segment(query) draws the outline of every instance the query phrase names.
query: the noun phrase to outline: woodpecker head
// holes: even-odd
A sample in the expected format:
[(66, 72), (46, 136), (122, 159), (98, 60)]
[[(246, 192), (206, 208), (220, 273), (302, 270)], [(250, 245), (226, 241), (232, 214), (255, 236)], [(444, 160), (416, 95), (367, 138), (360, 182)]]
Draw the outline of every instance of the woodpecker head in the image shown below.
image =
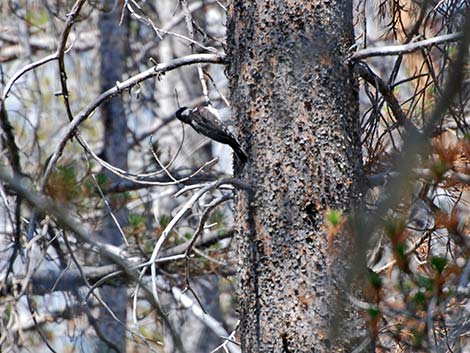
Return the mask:
[(176, 118), (183, 122), (184, 123), (190, 123), (191, 119), (190, 117), (191, 111), (191, 109), (187, 107), (182, 107), (178, 109), (175, 114)]

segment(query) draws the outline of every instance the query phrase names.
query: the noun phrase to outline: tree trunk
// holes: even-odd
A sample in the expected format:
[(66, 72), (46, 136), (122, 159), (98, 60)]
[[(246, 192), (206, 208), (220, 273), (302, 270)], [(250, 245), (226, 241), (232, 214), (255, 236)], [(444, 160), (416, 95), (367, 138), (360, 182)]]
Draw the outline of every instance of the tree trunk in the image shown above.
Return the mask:
[(239, 229), (239, 292), (242, 348), (244, 352), (323, 352), (346, 351), (358, 326), (347, 320), (357, 316), (345, 295), (346, 258), (344, 249), (351, 244), (351, 236), (329, 233), (326, 216), (331, 208), (348, 213), (360, 204), (360, 185), (363, 177), (358, 106), (358, 87), (350, 68), (346, 64), (348, 50), (353, 43), (352, 4), (351, 0), (285, 1), (264, 0), (231, 2), (228, 20), (228, 46), (229, 76), (235, 123), (241, 140), (249, 155), (248, 163), (236, 168), (236, 176), (252, 184), (253, 194), (239, 193), (236, 218)]
[[(114, 86), (117, 81), (121, 81), (126, 68), (125, 61), (127, 44), (127, 15), (121, 25), (119, 24), (122, 10), (122, 6), (114, 6), (114, 1), (104, 1), (105, 6), (99, 17), (99, 28), (101, 37), (100, 50), (100, 91), (102, 92)], [(126, 326), (127, 292), (125, 287), (118, 287), (104, 286), (100, 293), (109, 309), (102, 307), (100, 311), (99, 324), (100, 337), (103, 341), (98, 346), (97, 352), (106, 352), (114, 350), (125, 353), (126, 347)], [(111, 164), (122, 169), (126, 170), (128, 166), (128, 160), (127, 125), (122, 96), (117, 96), (106, 102), (102, 106), (101, 112), (104, 123), (104, 157)], [(115, 222), (109, 214), (109, 210), (105, 207), (103, 211), (105, 215), (101, 234), (106, 242), (115, 245), (121, 245), (124, 240)], [(127, 221), (127, 212), (119, 194), (107, 200), (119, 224), (124, 227)], [(110, 183), (119, 179), (114, 174), (107, 172), (107, 178)], [(113, 318), (109, 310), (111, 310), (120, 322)]]

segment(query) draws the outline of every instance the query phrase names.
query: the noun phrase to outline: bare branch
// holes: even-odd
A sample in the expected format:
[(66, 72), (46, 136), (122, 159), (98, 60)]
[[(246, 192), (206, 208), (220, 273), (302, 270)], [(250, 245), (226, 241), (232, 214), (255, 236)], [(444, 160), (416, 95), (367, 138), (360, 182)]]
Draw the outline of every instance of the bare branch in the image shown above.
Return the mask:
[(225, 195), (212, 201), (207, 207), (202, 215), (197, 228), (189, 242), (185, 250), (185, 257), (189, 260), (189, 254), (196, 242), (203, 233), (205, 224), (212, 210), (222, 203), (233, 198), (231, 195)]
[[(56, 220), (58, 224), (72, 231), (81, 240), (91, 245), (103, 256), (116, 265), (121, 269), (135, 281), (139, 282), (139, 275), (134, 269), (135, 263), (131, 261), (129, 255), (123, 250), (115, 246), (104, 243), (98, 240), (100, 237), (92, 231), (86, 229), (72, 217), (66, 209), (56, 204), (46, 197), (31, 190), (26, 187), (19, 176), (13, 176), (7, 172), (4, 167), (0, 167), (0, 179), (4, 182), (19, 195), (29, 202), (38, 211), (52, 215)], [(143, 289), (149, 302), (157, 311), (161, 319), (165, 324), (171, 334), (173, 339), (181, 346), (180, 339), (158, 303), (155, 299), (151, 289), (141, 283)]]
[[(379, 186), (387, 184), (390, 181), (400, 177), (400, 172), (396, 171), (391, 171), (370, 175), (367, 178), (368, 186), (371, 187)], [(442, 175), (441, 180), (442, 183), (457, 184), (470, 185), (470, 175), (460, 172), (448, 171)], [(419, 169), (412, 169), (412, 175), (417, 178), (425, 180), (431, 181), (436, 179), (436, 175), (432, 170), (424, 168)]]
[(3, 101), (7, 98), (10, 91), (14, 83), (22, 76), (29, 71), (41, 66), (44, 64), (54, 60), (58, 60), (57, 53), (56, 53), (49, 55), (39, 60), (27, 65), (20, 70), (15, 73), (13, 77), (12, 76), (6, 85), (3, 94), (3, 98), (2, 96)]
[(433, 38), (402, 45), (385, 46), (376, 48), (368, 48), (360, 50), (355, 53), (351, 56), (350, 60), (357, 60), (364, 59), (369, 57), (382, 56), (387, 56), (411, 53), (422, 48), (440, 44), (445, 43), (457, 41), (463, 37), (463, 32), (459, 32), (435, 37)]
[(208, 54), (195, 54), (184, 57), (175, 59), (168, 63), (159, 64), (136, 75), (123, 82), (116, 82), (116, 86), (105, 91), (101, 95), (88, 105), (73, 119), (64, 133), (57, 148), (50, 160), (43, 178), (44, 185), (54, 166), (61, 155), (66, 144), (74, 135), (76, 130), (80, 124), (90, 116), (101, 104), (125, 90), (131, 89), (132, 87), (145, 80), (162, 75), (169, 71), (173, 70), (180, 67), (197, 63), (205, 63), (224, 64), (224, 55)]
[(419, 133), (417, 128), (410, 119), (408, 119), (406, 115), (401, 108), (400, 104), (390, 88), (385, 83), (381, 78), (377, 75), (365, 64), (361, 63), (356, 63), (355, 68), (361, 77), (367, 82), (373, 86), (381, 93), (383, 98), (388, 104), (399, 126), (404, 126), (408, 130), (412, 130), (416, 133)]
[(64, 103), (69, 120), (73, 120), (73, 115), (70, 106), (67, 84), (67, 74), (66, 76), (64, 57), (66, 49), (66, 45), (70, 32), (75, 21), (83, 5), (85, 4), (86, 0), (77, 0), (69, 14), (67, 14), (67, 19), (65, 28), (63, 32), (59, 41), (59, 45), (56, 53), (58, 61), (59, 67), (60, 79), (62, 92), (61, 92), (64, 99)]

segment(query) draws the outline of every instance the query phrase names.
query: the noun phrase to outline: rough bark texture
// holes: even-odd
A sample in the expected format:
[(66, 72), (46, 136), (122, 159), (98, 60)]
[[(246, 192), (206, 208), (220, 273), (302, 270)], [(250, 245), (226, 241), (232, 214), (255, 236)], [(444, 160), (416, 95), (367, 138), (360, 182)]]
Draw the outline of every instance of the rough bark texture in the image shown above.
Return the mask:
[(357, 84), (346, 62), (348, 50), (353, 43), (352, 0), (290, 1), (267, 0), (247, 1), (236, 0), (231, 2), (228, 21), (228, 46), (229, 74), (234, 115), (240, 138), (249, 155), (247, 165), (237, 167), (236, 175), (253, 185), (253, 196), (241, 193), (237, 202), (237, 220), (240, 235), (239, 259), (240, 265), (239, 290), (242, 348), (244, 352), (320, 352), (349, 351), (351, 323), (346, 321), (354, 315), (345, 296), (346, 259), (344, 250), (350, 242), (351, 237), (338, 235), (329, 241), (325, 217), (329, 209), (340, 209), (348, 213), (359, 204), (362, 175)]
[[(100, 49), (100, 87), (100, 91), (102, 92), (114, 86), (117, 81), (121, 81), (126, 68), (125, 64), (127, 36), (126, 29), (126, 18), (120, 26), (119, 22), (123, 6), (114, 6), (114, 1), (105, 2), (105, 12), (100, 12), (99, 23), (99, 28), (101, 36)], [(103, 104), (101, 112), (104, 123), (104, 155), (106, 160), (113, 165), (126, 170), (128, 165), (127, 123), (121, 95), (117, 96)], [(119, 352), (126, 352), (126, 334), (125, 327), (116, 321), (105, 307), (100, 312), (99, 324), (102, 337), (104, 341), (98, 346), (97, 352), (104, 352), (113, 351), (117, 348)], [(102, 298), (113, 312), (121, 323), (126, 324), (127, 293), (125, 287), (118, 287), (104, 286), (101, 291)], [(105, 207), (102, 234), (104, 240), (114, 245), (121, 245), (124, 241), (114, 221), (109, 215), (109, 211)], [(124, 227), (127, 221), (127, 213), (118, 196), (108, 200), (119, 224)], [(110, 183), (117, 180), (116, 175), (107, 172), (107, 177)]]

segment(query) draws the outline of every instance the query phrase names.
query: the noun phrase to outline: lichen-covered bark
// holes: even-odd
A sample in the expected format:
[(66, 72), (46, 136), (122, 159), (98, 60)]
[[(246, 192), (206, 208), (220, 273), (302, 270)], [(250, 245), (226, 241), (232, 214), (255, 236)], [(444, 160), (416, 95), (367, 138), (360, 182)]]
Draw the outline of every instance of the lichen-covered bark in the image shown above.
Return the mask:
[(244, 352), (327, 352), (347, 350), (347, 341), (353, 338), (342, 335), (349, 323), (335, 325), (346, 317), (337, 312), (351, 310), (344, 293), (345, 249), (352, 237), (338, 235), (329, 241), (325, 217), (328, 209), (340, 209), (348, 213), (359, 204), (362, 173), (359, 126), (357, 84), (346, 62), (349, 48), (353, 43), (352, 0), (287, 1), (269, 0), (244, 1), (233, 0), (229, 9), (228, 28), (228, 45), (229, 75), (234, 115), (240, 138), (249, 155), (247, 165), (238, 166), (237, 175), (253, 185), (254, 196), (240, 193), (237, 203), (237, 223), (239, 227), (239, 292), (242, 348)]

